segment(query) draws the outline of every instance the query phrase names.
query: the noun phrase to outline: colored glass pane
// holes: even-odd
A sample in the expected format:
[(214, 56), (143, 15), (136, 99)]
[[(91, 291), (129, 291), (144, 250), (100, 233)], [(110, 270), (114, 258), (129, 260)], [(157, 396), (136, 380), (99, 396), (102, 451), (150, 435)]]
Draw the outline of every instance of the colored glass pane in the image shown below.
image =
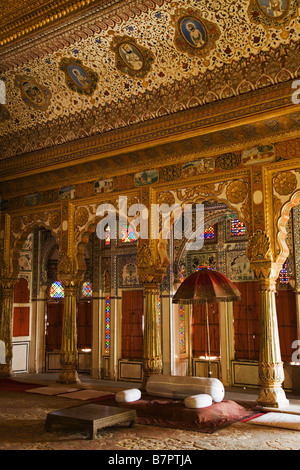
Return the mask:
[(60, 281), (57, 281), (53, 283), (50, 288), (50, 297), (53, 298), (64, 298), (64, 290), (62, 285)]
[(231, 222), (231, 235), (234, 236), (241, 236), (246, 235), (246, 230), (245, 226), (242, 222), (237, 219), (233, 219)]
[(199, 265), (196, 269), (196, 271), (200, 271), (201, 269), (205, 268), (209, 270), (213, 270), (214, 268), (208, 265), (207, 266), (205, 265)]
[(105, 230), (106, 231), (105, 244), (106, 246), (110, 246), (110, 228), (108, 225)]
[(105, 354), (109, 354), (110, 352), (110, 323), (111, 303), (110, 298), (111, 297), (107, 296), (105, 302)]
[(122, 227), (122, 243), (128, 243), (133, 242), (137, 240), (136, 236), (131, 226), (126, 225)]
[[(210, 240), (214, 239), (215, 235), (215, 229), (214, 225), (213, 225), (206, 228), (205, 227), (204, 234), (204, 240)], [(203, 235), (201, 233), (199, 236), (199, 239), (202, 239), (203, 237)]]
[(179, 327), (180, 347), (180, 353), (183, 354), (186, 352), (186, 344), (185, 325), (185, 314), (183, 305), (180, 304), (179, 317)]
[(85, 297), (92, 297), (92, 290), (91, 283), (89, 282), (84, 282), (82, 286), (82, 296)]
[(281, 284), (288, 284), (290, 280), (290, 275), (287, 268), (287, 262), (285, 261), (279, 274), (279, 279)]

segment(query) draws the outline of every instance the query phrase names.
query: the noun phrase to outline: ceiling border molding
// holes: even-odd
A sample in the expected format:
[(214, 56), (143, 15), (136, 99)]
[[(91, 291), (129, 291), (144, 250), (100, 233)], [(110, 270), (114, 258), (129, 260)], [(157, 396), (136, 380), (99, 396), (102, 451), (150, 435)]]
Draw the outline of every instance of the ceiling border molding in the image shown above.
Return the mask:
[(26, 36), (26, 41), (21, 42), (17, 40), (6, 46), (0, 46), (0, 72), (4, 72), (12, 68), (23, 65), (36, 58), (42, 57), (76, 43), (86, 38), (109, 28), (113, 28), (116, 24), (120, 24), (136, 17), (166, 3), (170, 3), (171, 0), (113, 0), (105, 2), (112, 5), (103, 7), (94, 5), (87, 9), (66, 18), (58, 23), (45, 27), (36, 33), (32, 33)]

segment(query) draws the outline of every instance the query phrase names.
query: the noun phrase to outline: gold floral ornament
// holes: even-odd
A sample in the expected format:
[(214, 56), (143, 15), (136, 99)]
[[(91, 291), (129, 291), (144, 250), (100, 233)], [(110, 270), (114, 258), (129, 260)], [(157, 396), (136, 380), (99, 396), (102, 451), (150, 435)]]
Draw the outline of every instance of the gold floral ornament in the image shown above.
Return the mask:
[(281, 195), (287, 195), (293, 192), (295, 189), (297, 185), (297, 180), (295, 174), (289, 171), (285, 171), (280, 173), (275, 176), (273, 185), (276, 192)]
[(54, 229), (56, 229), (60, 226), (61, 220), (61, 215), (59, 211), (55, 211), (50, 214), (49, 221), (50, 226)]
[(154, 56), (151, 51), (137, 44), (135, 39), (128, 36), (114, 36), (110, 49), (115, 53), (115, 60), (116, 68), (123, 73), (124, 73), (133, 77), (141, 78), (145, 77), (150, 70), (154, 60)]
[(22, 218), (20, 217), (14, 217), (12, 220), (11, 225), (11, 229), (13, 233), (19, 233), (21, 231), (22, 225)]
[(89, 218), (89, 214), (88, 210), (84, 207), (81, 207), (77, 209), (75, 215), (75, 221), (76, 225), (80, 227), (84, 226), (87, 222)]
[(192, 9), (179, 9), (171, 18), (171, 22), (170, 26), (173, 28), (175, 23), (175, 35), (174, 42), (177, 49), (192, 56), (206, 57), (211, 50), (215, 48), (216, 42), (220, 36), (220, 31), (217, 25), (202, 18), (201, 13)]
[(244, 181), (240, 180), (235, 180), (230, 183), (227, 188), (226, 195), (228, 200), (232, 203), (238, 204), (243, 202), (247, 196), (248, 192), (247, 184)]
[(162, 194), (161, 192), (158, 198), (158, 203), (159, 205), (166, 204), (169, 206), (171, 206), (175, 203), (175, 199), (174, 195), (170, 192), (163, 192)]

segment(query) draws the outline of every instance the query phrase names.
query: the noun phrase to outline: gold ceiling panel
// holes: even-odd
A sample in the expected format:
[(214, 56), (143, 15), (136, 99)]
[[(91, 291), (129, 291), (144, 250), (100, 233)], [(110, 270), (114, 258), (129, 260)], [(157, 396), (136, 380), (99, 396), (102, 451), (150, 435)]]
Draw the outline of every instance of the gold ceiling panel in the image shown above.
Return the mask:
[(48, 26), (91, 5), (106, 3), (104, 0), (0, 0), (0, 46), (4, 46), (29, 34), (39, 31), (44, 27)]

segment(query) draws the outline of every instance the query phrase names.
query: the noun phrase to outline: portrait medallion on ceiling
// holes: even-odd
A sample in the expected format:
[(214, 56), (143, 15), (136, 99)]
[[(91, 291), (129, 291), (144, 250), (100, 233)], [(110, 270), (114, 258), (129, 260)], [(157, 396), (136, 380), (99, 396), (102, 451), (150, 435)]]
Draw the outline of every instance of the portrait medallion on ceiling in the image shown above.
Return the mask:
[(192, 10), (178, 10), (176, 14), (172, 18), (172, 27), (175, 23), (175, 36), (174, 41), (177, 49), (190, 55), (204, 57), (209, 53), (209, 51), (215, 48), (215, 44), (220, 36), (220, 31), (217, 25), (202, 18), (199, 12)]
[(267, 27), (285, 26), (289, 21), (297, 15), (297, 9), (300, 4), (300, 0), (250, 0), (250, 4), (248, 12), (250, 18), (253, 22), (261, 24)]
[(66, 84), (70, 90), (89, 96), (92, 95), (96, 88), (99, 77), (98, 74), (82, 64), (82, 63), (79, 59), (67, 58), (63, 58), (60, 63), (60, 70), (64, 72)]
[(43, 85), (36, 82), (32, 79), (28, 77), (23, 76), (16, 78), (16, 85), (20, 90), (22, 99), (27, 105), (39, 110), (45, 111), (48, 107), (50, 103), (51, 94), (50, 90)]
[(116, 36), (113, 40), (111, 45), (111, 49), (115, 54), (115, 60), (116, 68), (120, 71), (132, 77), (143, 78), (150, 71), (152, 64), (154, 60), (154, 56), (151, 51), (137, 44), (134, 38), (131, 38), (127, 36), (119, 37), (121, 36)]

